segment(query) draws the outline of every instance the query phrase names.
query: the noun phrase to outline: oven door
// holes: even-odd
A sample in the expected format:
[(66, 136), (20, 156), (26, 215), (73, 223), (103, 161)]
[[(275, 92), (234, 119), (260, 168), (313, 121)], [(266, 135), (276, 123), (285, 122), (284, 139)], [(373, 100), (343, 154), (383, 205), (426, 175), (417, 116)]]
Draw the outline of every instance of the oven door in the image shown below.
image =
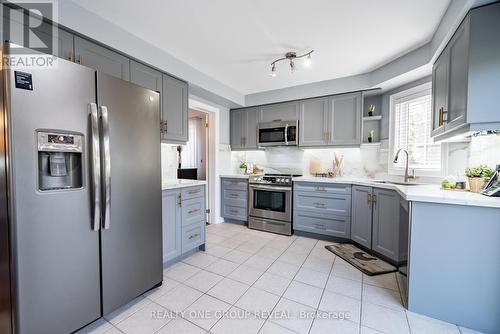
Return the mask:
[(254, 217), (265, 218), (289, 222), (292, 220), (292, 197), (291, 199), (292, 188), (290, 187), (270, 186), (249, 184), (249, 215)]

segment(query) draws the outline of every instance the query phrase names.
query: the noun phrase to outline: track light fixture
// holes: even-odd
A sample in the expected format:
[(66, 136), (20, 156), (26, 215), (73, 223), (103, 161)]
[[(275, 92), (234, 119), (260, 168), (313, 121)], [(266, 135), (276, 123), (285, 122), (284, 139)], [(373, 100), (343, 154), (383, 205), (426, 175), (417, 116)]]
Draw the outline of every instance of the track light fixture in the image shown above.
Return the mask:
[(290, 69), (292, 73), (296, 70), (296, 66), (294, 60), (306, 57), (305, 61), (304, 62), (305, 67), (310, 67), (312, 62), (311, 55), (314, 51), (315, 50), (312, 50), (302, 55), (297, 56), (296, 52), (287, 52), (284, 57), (273, 61), (271, 64), (271, 75), (272, 77), (276, 77), (277, 73), (276, 72), (276, 63), (277, 63), (284, 60), (289, 60), (289, 63)]

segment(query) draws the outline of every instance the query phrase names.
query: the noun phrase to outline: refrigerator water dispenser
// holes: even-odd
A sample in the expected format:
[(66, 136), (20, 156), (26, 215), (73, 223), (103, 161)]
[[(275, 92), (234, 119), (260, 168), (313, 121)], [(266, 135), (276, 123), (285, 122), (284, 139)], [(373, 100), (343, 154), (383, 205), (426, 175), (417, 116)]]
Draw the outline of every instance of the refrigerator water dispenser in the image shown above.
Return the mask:
[(79, 134), (53, 132), (37, 131), (38, 167), (38, 190), (43, 191), (80, 188), (83, 186), (83, 166), (82, 162), (83, 146), (83, 135)]

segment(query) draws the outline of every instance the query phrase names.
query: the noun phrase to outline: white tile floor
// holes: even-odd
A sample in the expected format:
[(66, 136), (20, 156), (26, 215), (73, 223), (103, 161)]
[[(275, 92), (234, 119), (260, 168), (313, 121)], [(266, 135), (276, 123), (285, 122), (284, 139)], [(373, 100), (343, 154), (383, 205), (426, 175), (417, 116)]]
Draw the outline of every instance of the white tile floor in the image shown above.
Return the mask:
[[(328, 242), (294, 236), (288, 237), (250, 230), (243, 226), (231, 224), (220, 224), (207, 227), (207, 237), (206, 252), (200, 252), (164, 270), (163, 286), (140, 297), (116, 311), (83, 329), (78, 333), (173, 334), (205, 333), (220, 334), (258, 334), (385, 333), (442, 333), (469, 334), (473, 331), (406, 311), (403, 306), (399, 287), (395, 274), (369, 277), (323, 248)], [(178, 316), (172, 317), (173, 312), (179, 312)]]

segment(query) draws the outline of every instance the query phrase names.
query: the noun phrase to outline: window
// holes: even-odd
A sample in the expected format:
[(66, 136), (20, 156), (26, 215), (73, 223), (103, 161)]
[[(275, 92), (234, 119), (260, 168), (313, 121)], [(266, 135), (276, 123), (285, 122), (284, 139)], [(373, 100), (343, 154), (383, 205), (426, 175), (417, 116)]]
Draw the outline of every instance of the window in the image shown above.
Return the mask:
[(389, 165), (389, 173), (394, 174), (400, 174), (404, 172), (406, 161), (405, 155), (399, 157), (397, 164), (393, 162), (394, 156), (399, 149), (404, 149), (408, 151), (409, 155), (409, 168), (417, 171), (417, 176), (440, 176), (444, 165), (444, 154), (440, 143), (434, 143), (430, 136), (432, 120), (432, 106), (431, 85), (429, 83), (390, 96), (390, 106), (391, 110), (390, 121), (391, 127)]

